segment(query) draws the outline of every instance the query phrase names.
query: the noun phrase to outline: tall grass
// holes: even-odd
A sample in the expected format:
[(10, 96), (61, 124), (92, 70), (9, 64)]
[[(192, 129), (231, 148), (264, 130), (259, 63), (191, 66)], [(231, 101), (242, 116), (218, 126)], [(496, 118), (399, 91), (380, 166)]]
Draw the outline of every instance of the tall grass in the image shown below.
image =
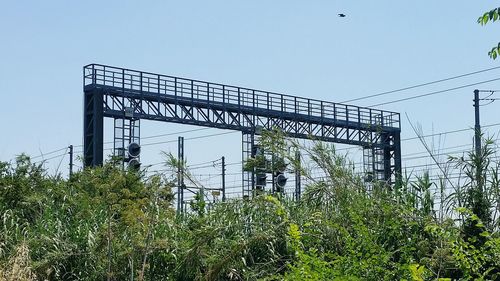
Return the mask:
[(123, 172), (111, 162), (99, 168), (85, 170), (74, 174), (71, 180), (48, 176), (39, 166), (34, 165), (24, 156), (15, 164), (0, 163), (0, 277), (5, 280), (310, 280), (432, 280), (440, 278), (497, 280), (500, 266), (498, 165), (491, 160), (494, 153), (489, 142), (485, 143), (481, 155), (470, 154), (451, 159), (449, 163), (462, 171), (464, 176), (459, 183), (447, 180), (445, 175), (436, 183), (427, 172), (415, 177), (407, 176), (397, 185), (390, 189), (384, 182), (375, 183), (371, 190), (367, 190), (363, 179), (354, 173), (350, 163), (344, 155), (339, 155), (333, 146), (317, 143), (311, 147), (303, 148), (304, 158), (310, 160), (309, 166), (321, 169), (326, 176), (318, 179), (305, 167), (296, 162), (292, 151), (300, 147), (297, 143), (290, 143), (278, 132), (263, 135), (261, 144), (285, 161), (292, 170), (301, 169), (302, 174), (311, 180), (300, 201), (293, 201), (279, 193), (266, 193), (248, 200), (234, 199), (214, 204), (209, 209), (193, 202), (192, 210), (178, 217), (172, 206), (174, 195), (172, 191), (175, 175), (157, 175), (147, 177), (140, 173)]
[(9, 258), (5, 263), (0, 266), (0, 281), (32, 281), (37, 280), (36, 276), (31, 266), (32, 261), (31, 261), (29, 249), (25, 242), (17, 246), (14, 255)]

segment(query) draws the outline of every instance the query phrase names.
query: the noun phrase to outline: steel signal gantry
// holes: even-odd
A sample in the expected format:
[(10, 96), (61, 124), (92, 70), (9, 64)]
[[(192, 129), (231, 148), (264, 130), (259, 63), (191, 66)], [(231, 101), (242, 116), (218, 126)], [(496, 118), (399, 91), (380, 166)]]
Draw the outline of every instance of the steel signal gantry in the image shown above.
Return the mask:
[[(362, 146), (364, 150), (364, 160), (365, 170), (371, 180), (382, 180), (393, 184), (401, 172), (400, 121), (399, 113), (330, 102), (240, 87), (133, 70), (97, 64), (90, 64), (83, 67), (84, 97), (84, 166), (102, 165), (103, 159), (103, 118), (127, 119), (125, 112), (132, 110), (135, 121), (141, 119), (185, 124), (242, 131), (243, 137), (243, 160), (251, 156), (251, 149), (260, 128), (268, 129), (279, 128), (290, 137), (320, 140), (330, 142)], [(244, 173), (244, 195), (253, 189), (254, 177), (252, 173)]]

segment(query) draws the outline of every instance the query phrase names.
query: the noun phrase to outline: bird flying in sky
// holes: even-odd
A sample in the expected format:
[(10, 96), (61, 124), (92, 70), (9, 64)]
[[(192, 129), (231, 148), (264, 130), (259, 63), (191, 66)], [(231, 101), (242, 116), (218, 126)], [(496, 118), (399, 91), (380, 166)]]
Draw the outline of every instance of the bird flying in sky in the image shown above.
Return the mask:
[(339, 13), (338, 16), (341, 17), (346, 17), (346, 15), (342, 13)]

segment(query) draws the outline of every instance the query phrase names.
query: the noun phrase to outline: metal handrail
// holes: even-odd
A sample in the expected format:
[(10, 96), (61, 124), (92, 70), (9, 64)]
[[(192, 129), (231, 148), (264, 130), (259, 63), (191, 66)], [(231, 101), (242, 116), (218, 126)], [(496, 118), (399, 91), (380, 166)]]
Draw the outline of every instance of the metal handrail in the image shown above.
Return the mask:
[(295, 114), (303, 114), (315, 117), (349, 121), (355, 123), (397, 128), (400, 128), (400, 113), (319, 100), (259, 90), (203, 81), (134, 70), (98, 64), (84, 65), (84, 86), (91, 85), (97, 85), (113, 87), (125, 90), (133, 90), (164, 95), (170, 95), (182, 98), (188, 98), (192, 100), (203, 100), (209, 104), (214, 103), (258, 109), (278, 111)]

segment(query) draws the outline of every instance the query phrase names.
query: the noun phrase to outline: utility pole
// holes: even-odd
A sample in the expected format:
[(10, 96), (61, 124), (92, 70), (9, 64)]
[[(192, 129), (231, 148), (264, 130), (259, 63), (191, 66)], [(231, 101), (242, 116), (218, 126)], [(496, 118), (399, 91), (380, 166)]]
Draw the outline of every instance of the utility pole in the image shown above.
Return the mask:
[(225, 179), (226, 166), (225, 163), (225, 158), (223, 155), (221, 159), (222, 163), (222, 201), (225, 202), (226, 200), (226, 196)]
[(178, 214), (182, 214), (183, 213), (184, 203), (184, 198), (183, 194), (184, 190), (184, 138), (182, 137), (178, 137), (178, 157), (177, 178), (178, 184), (177, 199), (177, 210)]
[(271, 173), (272, 187), (271, 191), (273, 195), (276, 191), (276, 186), (275, 175), (276, 169), (275, 167), (276, 161), (274, 153), (272, 153), (271, 160)]
[(71, 179), (71, 177), (73, 173), (73, 145), (69, 145), (69, 153), (68, 151), (69, 157), (69, 176)]
[(480, 154), (481, 150), (481, 132), (480, 121), (479, 100), (479, 90), (475, 88), (474, 93), (474, 98), (475, 118), (475, 151), (477, 158)]
[(301, 196), (301, 158), (300, 151), (297, 149), (295, 152), (295, 197), (296, 201), (299, 201)]

